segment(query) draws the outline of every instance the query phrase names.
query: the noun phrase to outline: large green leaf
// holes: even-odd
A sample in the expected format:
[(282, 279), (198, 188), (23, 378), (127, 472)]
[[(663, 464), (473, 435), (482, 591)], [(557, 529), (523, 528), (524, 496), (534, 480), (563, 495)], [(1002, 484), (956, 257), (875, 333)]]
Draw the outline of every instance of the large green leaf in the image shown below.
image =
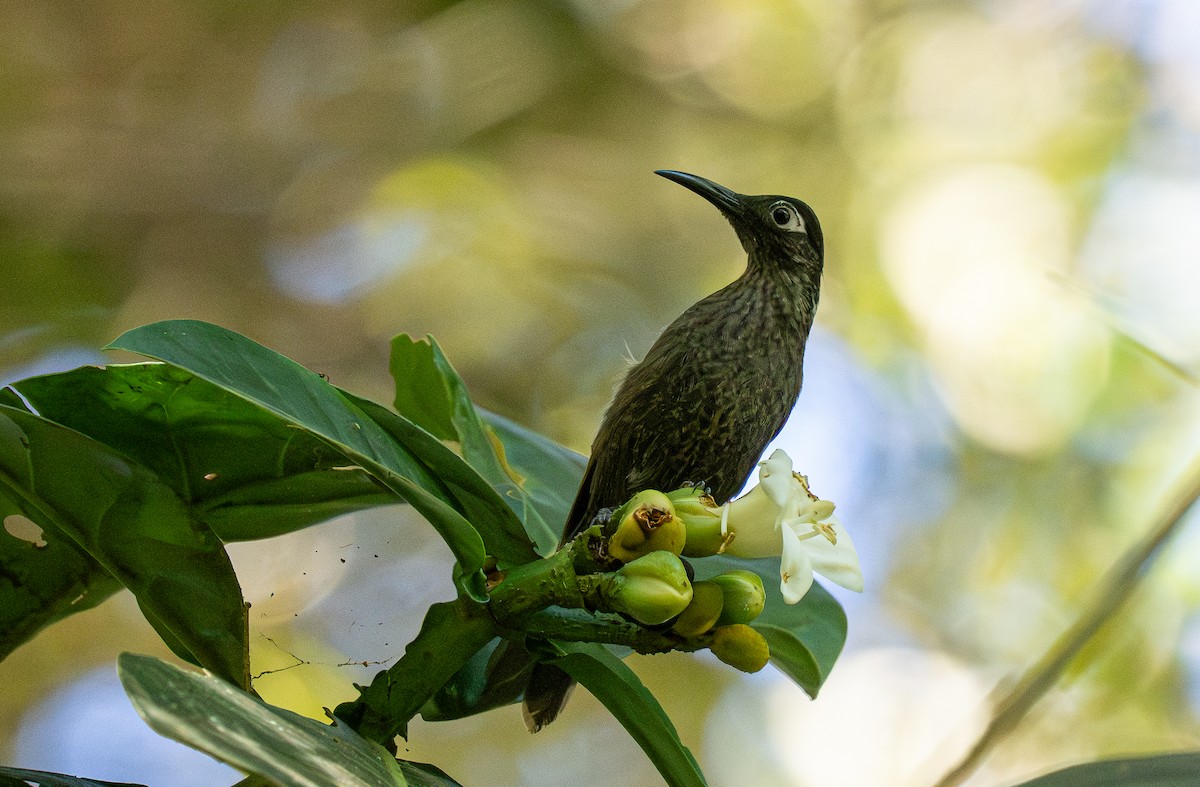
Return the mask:
[(179, 320), (138, 327), (117, 338), (109, 348), (123, 349), (158, 359), (188, 371), (282, 417), (290, 423), (323, 438), (416, 508), (442, 536), (456, 557), (462, 588), (478, 599), (486, 598), (480, 571), (486, 551), (479, 533), (453, 506), (442, 484), (417, 457), (412, 455), (341, 392), (313, 372), (247, 338), (218, 326), (197, 321)]
[(396, 386), (395, 409), (440, 439), (456, 444), (464, 460), (482, 476), (517, 515), (528, 538), (536, 544), (540, 553), (547, 556), (557, 545), (557, 535), (506, 465), (502, 444), (498, 440), (473, 404), (464, 383), (432, 337), (417, 341), (403, 334), (393, 338), (390, 368)]
[(430, 764), (399, 760), (399, 766), (408, 783), (409, 787), (461, 787), (458, 783), (439, 768)]
[(220, 540), (205, 524), (194, 517), (180, 498), (148, 469), (89, 437), (20, 409), (0, 404), (0, 484), (8, 501), (48, 533), (65, 534), (133, 592), (151, 624), (183, 655), (237, 685), (248, 685), (245, 611), (236, 577)]
[(195, 748), (245, 772), (257, 774), (276, 784), (299, 787), (382, 787), (407, 784), (400, 766), (380, 745), (367, 741), (343, 724), (327, 725), (271, 705), (210, 676), (184, 670), (151, 657), (126, 653), (118, 658), (118, 671), (123, 687), (140, 715), (157, 733)]
[(344, 454), (313, 434), (296, 428), (282, 417), (190, 373), (161, 363), (91, 367), (19, 381), (11, 386), (44, 418), (68, 426), (124, 453), (149, 468), (178, 493), (225, 541), (264, 538), (292, 531), (352, 511), (402, 501), (359, 469), (347, 468)]
[(68, 536), (53, 528), (41, 528), (27, 518), (21, 502), (5, 484), (0, 483), (0, 523), (6, 526), (0, 530), (0, 661), (43, 628), (67, 616), (93, 607), (123, 587), (119, 581)]
[(1108, 760), (1069, 767), (1023, 783), (1019, 787), (1189, 787), (1200, 783), (1200, 752), (1188, 752), (1133, 758)]
[(536, 532), (527, 524), (527, 528), (542, 554), (548, 554), (557, 545), (561, 532), (586, 468), (587, 458), (537, 433), (494, 413), (481, 409), (482, 414), (504, 446), (506, 463), (520, 478), (520, 486), (528, 500), (539, 513), (546, 530)]
[(145, 786), (129, 783), (120, 783), (96, 780), (56, 773), (0, 766), (0, 783), (10, 785), (24, 787), (28, 785), (37, 785), (37, 787), (143, 787)]
[(738, 568), (752, 570), (762, 578), (767, 597), (764, 612), (751, 625), (764, 636), (770, 646), (772, 663), (793, 680), (808, 694), (815, 698), (834, 665), (845, 643), (847, 622), (842, 606), (817, 581), (798, 604), (786, 605), (779, 589), (779, 558), (745, 559), (722, 555), (694, 560), (697, 578), (705, 579), (722, 572)]
[(669, 785), (702, 785), (706, 783), (698, 764), (688, 748), (681, 741), (675, 728), (661, 706), (632, 670), (602, 646), (582, 643), (568, 644), (556, 643), (565, 654), (548, 661), (567, 673), (592, 693), (626, 729), (646, 753)]
[(345, 393), (350, 401), (408, 450), (418, 456), (437, 472), (450, 500), (476, 526), (490, 554), (496, 557), (502, 567), (524, 564), (537, 559), (538, 555), (518, 518), (486, 480), (460, 457), (426, 431), (402, 417), (373, 402)]

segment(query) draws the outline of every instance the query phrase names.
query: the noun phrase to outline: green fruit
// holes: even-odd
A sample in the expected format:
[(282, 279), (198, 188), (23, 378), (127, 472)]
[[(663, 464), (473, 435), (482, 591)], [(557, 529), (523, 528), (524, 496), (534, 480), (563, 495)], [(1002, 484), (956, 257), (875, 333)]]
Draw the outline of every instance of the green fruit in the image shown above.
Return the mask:
[(756, 631), (746, 624), (735, 624), (714, 629), (710, 650), (719, 660), (743, 672), (752, 673), (759, 671), (768, 663), (770, 655), (769, 646), (765, 639)]
[(692, 584), (693, 595), (692, 600), (673, 625), (671, 630), (685, 637), (693, 637), (707, 632), (715, 625), (721, 614), (723, 603), (723, 595), (721, 589), (713, 582), (701, 581)]
[(723, 610), (716, 625), (748, 623), (760, 615), (765, 605), (765, 591), (760, 577), (753, 572), (739, 569), (723, 573), (708, 580), (721, 588), (723, 596)]

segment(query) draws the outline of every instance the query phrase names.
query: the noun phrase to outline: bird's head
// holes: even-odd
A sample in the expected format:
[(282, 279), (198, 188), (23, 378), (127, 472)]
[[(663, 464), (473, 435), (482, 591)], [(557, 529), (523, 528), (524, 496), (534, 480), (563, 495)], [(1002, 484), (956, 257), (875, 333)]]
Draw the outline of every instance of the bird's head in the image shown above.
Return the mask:
[(734, 228), (753, 265), (774, 266), (798, 266), (815, 269), (818, 275), (823, 264), (823, 235), (817, 216), (806, 203), (796, 198), (774, 195), (745, 195), (737, 193), (702, 177), (674, 170), (658, 170), (657, 174), (675, 182), (702, 196), (718, 208)]

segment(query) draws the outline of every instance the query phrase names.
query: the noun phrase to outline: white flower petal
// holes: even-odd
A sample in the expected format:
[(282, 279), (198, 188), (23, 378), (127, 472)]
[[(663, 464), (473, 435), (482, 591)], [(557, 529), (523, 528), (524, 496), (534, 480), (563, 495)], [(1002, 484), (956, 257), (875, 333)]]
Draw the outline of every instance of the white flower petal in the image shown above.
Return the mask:
[(776, 449), (767, 460), (760, 463), (759, 477), (760, 481), (759, 488), (763, 489), (779, 508), (787, 509), (790, 503), (795, 500), (795, 486), (799, 483), (794, 479), (792, 461), (788, 454), (781, 449)]
[(742, 497), (728, 504), (727, 529), (735, 535), (726, 550), (727, 554), (742, 557), (761, 557), (778, 556), (781, 551), (780, 529), (776, 524), (779, 512), (778, 507), (767, 494), (761, 484)]
[(798, 603), (809, 590), (813, 582), (813, 565), (805, 545), (791, 528), (783, 528), (781, 565), (780, 569), (781, 581), (780, 589), (786, 603), (791, 604)]
[[(853, 591), (863, 592), (863, 577), (855, 548), (849, 534), (836, 517), (831, 517), (826, 521), (833, 529), (837, 539), (836, 546), (823, 536), (817, 536), (800, 542), (810, 558), (813, 570), (839, 585)], [(801, 524), (801, 528), (809, 527)]]

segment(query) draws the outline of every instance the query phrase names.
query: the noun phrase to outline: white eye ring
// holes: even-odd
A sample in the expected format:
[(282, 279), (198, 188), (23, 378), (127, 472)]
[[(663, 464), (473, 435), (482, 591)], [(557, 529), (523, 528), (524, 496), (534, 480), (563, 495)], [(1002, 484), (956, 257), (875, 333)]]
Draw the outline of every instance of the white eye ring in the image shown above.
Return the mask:
[(783, 201), (772, 204), (769, 210), (771, 220), (778, 228), (791, 232), (807, 232), (804, 220), (790, 203)]

